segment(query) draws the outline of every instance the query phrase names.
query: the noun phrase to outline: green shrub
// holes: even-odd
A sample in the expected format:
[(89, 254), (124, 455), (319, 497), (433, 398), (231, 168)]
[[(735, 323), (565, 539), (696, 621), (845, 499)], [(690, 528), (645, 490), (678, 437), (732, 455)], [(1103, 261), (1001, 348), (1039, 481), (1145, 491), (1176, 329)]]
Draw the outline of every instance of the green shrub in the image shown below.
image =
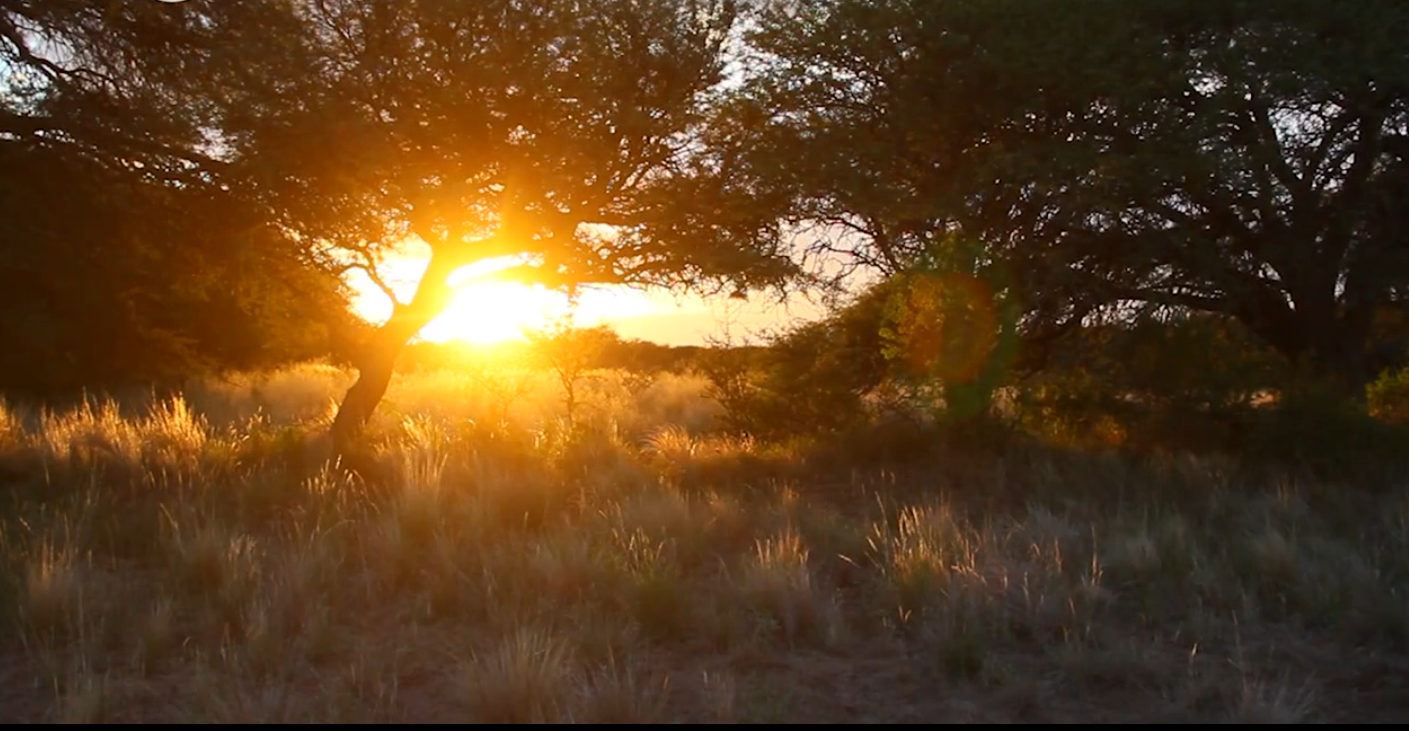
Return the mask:
[(1367, 406), (1371, 415), (1389, 423), (1399, 425), (1409, 425), (1409, 367), (1386, 372), (1367, 387)]
[(1353, 402), (1322, 389), (1295, 389), (1286, 393), (1277, 404), (1260, 412), (1251, 420), (1242, 440), (1242, 451), (1247, 457), (1304, 470), (1323, 480), (1372, 486), (1393, 479), (1409, 466), (1409, 429), (1377, 419)]
[(1014, 400), (1015, 417), (1026, 429), (1073, 447), (1112, 444), (1144, 449), (1227, 452), (1236, 450), (1241, 432), (1258, 411), (1254, 404), (1260, 396), (1284, 389), (1288, 380), (1286, 364), (1234, 322), (1201, 314), (1171, 320), (1146, 318), (1130, 323), (1087, 328), (1060, 344), (1044, 371), (1022, 383)]

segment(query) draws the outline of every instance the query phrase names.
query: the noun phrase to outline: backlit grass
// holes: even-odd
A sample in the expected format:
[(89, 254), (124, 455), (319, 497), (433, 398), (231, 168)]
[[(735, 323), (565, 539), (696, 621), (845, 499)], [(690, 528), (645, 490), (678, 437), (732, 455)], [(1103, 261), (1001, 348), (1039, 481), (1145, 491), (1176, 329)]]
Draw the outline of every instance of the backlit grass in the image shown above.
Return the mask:
[(67, 411), (0, 410), (0, 458), (8, 492), (0, 533), (6, 720), (77, 722), (380, 722), (1179, 721), (1294, 722), (1389, 719), (1406, 710), (1388, 678), (1404, 671), (1409, 644), (1409, 500), (1286, 476), (1253, 482), (1226, 460), (1060, 453), (1023, 445), (998, 458), (937, 452), (913, 463), (837, 470), (844, 444), (814, 463), (807, 450), (723, 434), (697, 383), (677, 376), (630, 387), (601, 373), (574, 425), (566, 425), (547, 380), (505, 409), (450, 373), (401, 378), (356, 453), (333, 459), (317, 437), (330, 399), (347, 380), (336, 370), (308, 367), (221, 384), (196, 384), (183, 396), (125, 405), (95, 398)]

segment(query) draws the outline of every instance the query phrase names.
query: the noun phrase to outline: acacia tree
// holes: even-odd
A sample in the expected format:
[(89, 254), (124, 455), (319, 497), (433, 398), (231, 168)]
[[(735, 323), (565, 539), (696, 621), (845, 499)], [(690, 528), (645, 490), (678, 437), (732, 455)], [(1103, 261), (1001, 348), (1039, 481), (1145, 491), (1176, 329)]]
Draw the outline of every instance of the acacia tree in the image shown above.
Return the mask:
[(242, 27), (286, 33), (298, 26), (276, 3), (221, 3), (93, 2), (86, 0), (0, 0), (0, 215), (7, 223), (4, 256), (0, 258), (0, 340), (8, 344), (0, 375), (5, 387), (50, 391), (179, 380), (206, 368), (253, 367), (323, 353), (336, 332), (353, 328), (340, 281), (311, 267), (293, 242), (262, 225), (262, 211), (230, 184), (230, 162), (211, 148), (208, 132), (219, 119), (211, 100), (247, 69), (227, 62), (235, 50), (223, 29)]
[(1284, 356), (1355, 394), (1367, 378), (1366, 344), (1376, 308), (1404, 305), (1409, 276), (1403, 197), (1409, 190), (1409, 60), (1401, 45), (1409, 26), (1409, 6), (1392, 0), (1193, 3), (1186, 0), (825, 0), (810, 3), (776, 2), (751, 38), (762, 69), (736, 97), (734, 118), (758, 121), (738, 128), (755, 184), (790, 196), (789, 214), (830, 227), (815, 249), (889, 277), (964, 240), (981, 245), (979, 257), (956, 257), (977, 276), (1001, 271), (1023, 305), (1027, 336), (1069, 333), (1099, 314), (1142, 308), (1210, 312), (1238, 320)]
[[(362, 268), (395, 301), (394, 312), (359, 358), (359, 379), (348, 391), (333, 426), (339, 441), (356, 434), (369, 418), (389, 384), (395, 359), (405, 343), (445, 308), (453, 294), (450, 276), (467, 265), (498, 258), (515, 263), (496, 277), (561, 288), (591, 283), (643, 283), (686, 286), (730, 280), (737, 286), (776, 281), (789, 270), (768, 208), (729, 175), (733, 162), (710, 145), (702, 125), (709, 95), (720, 81), (736, 10), (731, 0), (312, 0), (295, 6), (306, 31), (284, 41), (279, 67), (262, 72), (254, 91), (228, 105), (223, 128), (246, 177), (285, 226), (336, 266)], [(377, 271), (387, 253), (416, 238), (430, 249), (430, 261), (410, 301), (398, 302)]]
[(99, 163), (115, 170), (140, 170), (149, 181), (200, 183), (199, 173), (220, 167), (219, 162), (199, 150), (202, 109), (181, 109), (179, 90), (189, 87), (209, 41), (195, 13), (185, 13), (157, 3), (94, 3), (81, 0), (0, 0), (0, 63), (7, 75), (0, 89), (0, 141)]
[(577, 408), (580, 404), (580, 390), (585, 375), (600, 363), (602, 354), (611, 343), (617, 340), (616, 333), (606, 326), (585, 328), (574, 326), (570, 318), (560, 318), (550, 323), (547, 327), (525, 332), (531, 355), (556, 377), (563, 394), (563, 402), (569, 428), (577, 425)]

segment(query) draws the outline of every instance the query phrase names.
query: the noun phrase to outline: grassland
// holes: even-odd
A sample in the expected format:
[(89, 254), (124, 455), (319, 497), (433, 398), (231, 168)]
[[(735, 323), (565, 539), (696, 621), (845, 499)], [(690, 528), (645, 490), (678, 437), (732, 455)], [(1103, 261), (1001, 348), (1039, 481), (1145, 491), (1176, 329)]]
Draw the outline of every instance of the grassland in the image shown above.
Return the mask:
[(903, 462), (871, 460), (848, 443), (765, 444), (715, 431), (718, 412), (693, 378), (600, 376), (570, 424), (547, 377), (424, 372), (398, 380), (361, 450), (334, 462), (316, 436), (348, 376), (313, 366), (227, 382), (194, 384), (178, 397), (91, 402), (55, 412), (0, 409), (0, 721), (13, 722), (1348, 722), (1404, 719), (1409, 706), (1409, 500), (1205, 457), (1130, 458), (1018, 444), (998, 456), (939, 451)]

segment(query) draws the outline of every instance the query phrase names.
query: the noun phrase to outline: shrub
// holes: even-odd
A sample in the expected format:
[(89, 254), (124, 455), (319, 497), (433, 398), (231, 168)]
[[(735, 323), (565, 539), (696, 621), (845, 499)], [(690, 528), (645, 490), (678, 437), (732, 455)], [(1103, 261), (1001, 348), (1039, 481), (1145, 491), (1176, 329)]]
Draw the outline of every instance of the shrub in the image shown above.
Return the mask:
[(1367, 406), (1371, 415), (1389, 423), (1399, 425), (1409, 425), (1409, 367), (1385, 372), (1367, 388)]
[(1318, 478), (1335, 482), (1374, 483), (1387, 479), (1409, 466), (1409, 428), (1387, 423), (1369, 415), (1356, 404), (1324, 390), (1305, 388), (1290, 391), (1275, 405), (1258, 413), (1250, 422), (1241, 445), (1244, 453), (1251, 458), (1308, 470)]

